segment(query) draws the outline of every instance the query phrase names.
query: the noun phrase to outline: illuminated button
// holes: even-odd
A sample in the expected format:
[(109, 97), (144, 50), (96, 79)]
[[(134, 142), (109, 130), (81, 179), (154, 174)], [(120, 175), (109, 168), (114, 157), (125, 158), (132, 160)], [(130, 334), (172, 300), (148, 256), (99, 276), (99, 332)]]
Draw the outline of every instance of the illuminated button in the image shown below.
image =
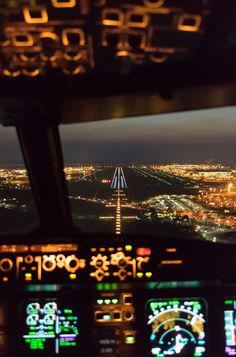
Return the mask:
[(8, 281), (8, 277), (3, 277), (3, 281), (6, 282)]
[(111, 319), (111, 315), (109, 314), (104, 314), (103, 316), (103, 320), (110, 320)]
[(32, 274), (30, 273), (25, 273), (25, 280), (30, 281), (32, 278)]
[(105, 304), (110, 304), (111, 302), (111, 300), (110, 299), (106, 299), (104, 300)]
[(128, 305), (132, 304), (133, 300), (133, 299), (132, 295), (125, 295), (124, 294), (123, 299), (124, 304), (130, 304)]
[(125, 343), (128, 344), (135, 344), (136, 340), (135, 335), (135, 333), (130, 333), (126, 335), (125, 338)]
[(112, 303), (115, 304), (117, 304), (118, 303), (118, 299), (112, 299)]
[(69, 276), (71, 280), (75, 280), (76, 278), (76, 274), (73, 273), (69, 275)]
[(166, 252), (170, 253), (174, 253), (178, 250), (175, 248), (168, 248), (167, 247)]
[(152, 251), (151, 252), (151, 248), (147, 247), (140, 247), (136, 249), (136, 254), (139, 256), (150, 256)]
[(111, 320), (111, 316), (110, 314), (105, 312), (106, 313), (99, 312), (97, 313), (96, 314), (96, 320), (101, 321), (107, 321)]
[(202, 20), (202, 17), (199, 15), (191, 15), (183, 14), (179, 17), (177, 25), (178, 30), (183, 31), (193, 32), (197, 32), (200, 28)]
[(183, 264), (183, 261), (181, 260), (162, 260), (161, 263), (163, 265), (179, 265)]
[(115, 250), (115, 248), (113, 247), (109, 247), (108, 250), (109, 251), (111, 252)]
[(98, 305), (102, 305), (104, 301), (102, 300), (104, 299), (98, 299), (97, 302)]
[[(47, 23), (48, 21), (48, 16), (47, 11), (44, 7), (40, 8), (39, 7), (37, 11), (38, 12), (32, 14), (31, 10), (29, 8), (25, 7), (24, 9), (23, 7), (23, 13), (25, 22), (29, 24), (38, 24)], [(35, 12), (35, 10), (33, 11)]]
[(52, 6), (56, 8), (72, 8), (76, 6), (76, 0), (63, 0), (65, 1), (57, 0), (51, 0)]
[(146, 274), (145, 274), (147, 278), (151, 278), (152, 276), (152, 272), (146, 272)]
[(137, 275), (138, 278), (142, 278), (143, 277), (143, 273), (142, 272), (138, 272)]
[(97, 248), (91, 248), (91, 252), (96, 252), (97, 250)]
[(225, 305), (232, 305), (233, 304), (233, 300), (225, 300)]
[(132, 246), (130, 245), (126, 245), (125, 248), (126, 251), (131, 251), (132, 250)]
[(122, 251), (124, 249), (122, 247), (118, 247), (117, 250), (118, 251)]

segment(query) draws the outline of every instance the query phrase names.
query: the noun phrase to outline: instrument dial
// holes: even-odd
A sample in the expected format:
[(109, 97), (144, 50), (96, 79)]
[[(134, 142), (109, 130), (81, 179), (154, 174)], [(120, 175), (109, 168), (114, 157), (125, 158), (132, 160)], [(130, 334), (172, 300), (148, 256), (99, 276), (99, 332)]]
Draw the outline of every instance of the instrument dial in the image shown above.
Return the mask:
[(148, 319), (148, 324), (151, 327), (150, 340), (151, 355), (161, 357), (168, 356), (206, 356), (205, 323), (204, 309), (205, 307), (204, 301), (200, 300), (187, 300), (180, 299), (176, 300), (159, 300), (148, 302), (148, 310), (150, 313)]

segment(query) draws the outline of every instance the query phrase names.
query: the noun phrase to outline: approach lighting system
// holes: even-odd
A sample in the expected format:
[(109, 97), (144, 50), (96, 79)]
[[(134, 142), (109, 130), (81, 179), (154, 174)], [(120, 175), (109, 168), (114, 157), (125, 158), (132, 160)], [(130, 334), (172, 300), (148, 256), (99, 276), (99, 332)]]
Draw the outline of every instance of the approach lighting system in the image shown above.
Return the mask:
[(204, 300), (200, 299), (180, 298), (182, 299), (156, 299), (148, 301), (146, 309), (148, 321), (147, 321), (149, 336), (150, 355), (155, 357), (176, 356), (186, 356), (190, 357), (197, 356), (201, 357), (206, 356), (206, 334), (205, 330), (206, 318), (206, 304)]
[(0, 51), (1, 55), (0, 66), (0, 76), (7, 77), (16, 77), (20, 76), (33, 77), (57, 74), (76, 76), (96, 70), (100, 72), (109, 71), (126, 71), (133, 67), (148, 66), (155, 66), (167, 62), (195, 58), (199, 53), (211, 19), (212, 9), (211, 0), (182, 1), (174, 0), (44, 0), (0, 0)]

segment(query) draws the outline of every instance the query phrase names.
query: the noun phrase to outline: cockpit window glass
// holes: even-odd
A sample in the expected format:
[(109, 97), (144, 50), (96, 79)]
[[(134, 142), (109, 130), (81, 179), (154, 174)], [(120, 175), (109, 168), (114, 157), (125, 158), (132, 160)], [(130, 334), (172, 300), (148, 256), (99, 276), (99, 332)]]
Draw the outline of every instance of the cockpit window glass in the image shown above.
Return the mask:
[(141, 233), (165, 236), (200, 238), (215, 242), (223, 236), (230, 236), (236, 229), (236, 107), (221, 108), (141, 117), (66, 125), (61, 125), (61, 133), (65, 164), (65, 171), (73, 215), (74, 223), (86, 232), (96, 231), (120, 233)]
[(4, 127), (0, 126), (0, 230), (1, 234), (10, 233), (20, 233), (27, 232), (38, 224), (38, 218), (29, 183), (27, 172), (25, 168), (18, 141), (15, 129), (10, 127)]

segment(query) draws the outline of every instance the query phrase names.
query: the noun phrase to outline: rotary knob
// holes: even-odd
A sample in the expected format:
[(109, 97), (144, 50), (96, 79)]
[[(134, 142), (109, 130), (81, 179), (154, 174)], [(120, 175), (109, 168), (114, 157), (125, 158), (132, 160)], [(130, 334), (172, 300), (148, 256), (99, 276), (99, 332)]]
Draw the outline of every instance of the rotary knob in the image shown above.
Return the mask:
[(51, 256), (44, 255), (43, 257), (42, 266), (43, 270), (49, 272), (53, 271), (56, 267), (57, 263), (56, 265), (55, 255), (49, 255)]
[(98, 282), (102, 281), (104, 277), (109, 276), (110, 276), (109, 272), (105, 272), (105, 271), (101, 269), (98, 269), (94, 272), (90, 273), (90, 276), (95, 278)]
[(0, 262), (0, 271), (5, 272), (7, 272), (11, 270), (13, 266), (13, 263), (11, 259), (7, 258), (3, 258)]
[(110, 264), (110, 263), (107, 258), (108, 257), (100, 254), (96, 255), (98, 256), (92, 256), (91, 259), (90, 265), (97, 269), (107, 271)]
[(131, 258), (126, 256), (125, 255), (123, 252), (118, 252), (116, 253), (111, 255), (111, 264), (114, 265), (118, 266), (121, 269), (125, 269), (128, 265)]
[(118, 277), (120, 281), (122, 281), (126, 280), (127, 276), (128, 275), (129, 275), (127, 271), (125, 270), (127, 269), (121, 269), (117, 272), (115, 272), (114, 271), (113, 276), (117, 276)]
[(75, 273), (81, 266), (81, 263), (79, 259), (73, 254), (73, 255), (68, 256), (65, 261), (65, 267), (67, 271), (71, 273)]

